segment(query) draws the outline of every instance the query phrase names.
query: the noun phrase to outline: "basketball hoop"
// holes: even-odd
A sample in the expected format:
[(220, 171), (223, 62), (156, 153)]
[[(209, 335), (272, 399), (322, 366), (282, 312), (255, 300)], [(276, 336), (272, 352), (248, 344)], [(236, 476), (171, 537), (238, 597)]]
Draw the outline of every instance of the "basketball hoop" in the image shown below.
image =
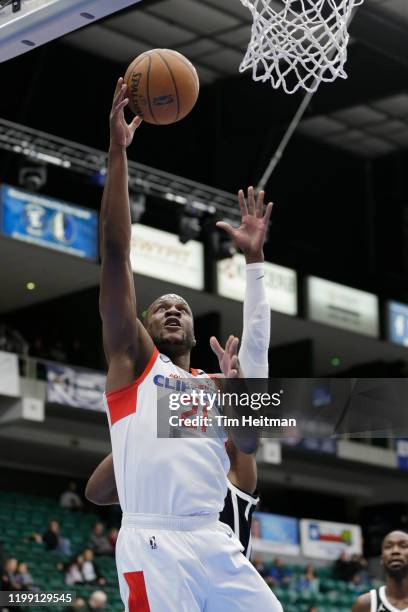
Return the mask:
[(302, 88), (311, 93), (316, 91), (321, 82), (331, 82), (338, 78), (347, 78), (344, 66), (347, 59), (347, 45), (349, 40), (348, 25), (354, 8), (362, 4), (364, 0), (279, 0), (283, 5), (280, 9), (276, 9), (277, 0), (240, 0), (251, 11), (253, 18), (251, 38), (246, 54), (240, 66), (240, 72), (252, 69), (253, 80), (265, 82), (270, 80), (273, 88), (282, 87), (286, 93), (291, 94)]

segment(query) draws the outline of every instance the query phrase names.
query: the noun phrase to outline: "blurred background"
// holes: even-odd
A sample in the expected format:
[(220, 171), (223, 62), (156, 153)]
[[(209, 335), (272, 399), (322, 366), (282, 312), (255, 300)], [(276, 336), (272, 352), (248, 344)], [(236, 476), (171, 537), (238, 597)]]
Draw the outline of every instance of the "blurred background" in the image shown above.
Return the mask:
[[(212, 372), (216, 366), (209, 350), (208, 337), (241, 333), (244, 269), (241, 257), (233, 254), (227, 239), (215, 230), (215, 221), (222, 218), (238, 223), (237, 189), (257, 184), (303, 98), (303, 94), (286, 95), (237, 71), (250, 36), (250, 12), (237, 0), (146, 0), (0, 65), (0, 475), (3, 557), (28, 561), (35, 585), (64, 588), (64, 571), (56, 567), (86, 547), (93, 525), (102, 520), (105, 532), (119, 525), (117, 513), (87, 507), (83, 514), (59, 507), (59, 497), (72, 479), (82, 501), (85, 482), (98, 462), (110, 451), (109, 432), (100, 401), (105, 372), (98, 307), (98, 214), (104, 182), (110, 105), (116, 81), (136, 55), (154, 47), (170, 47), (184, 54), (196, 65), (201, 81), (200, 99), (192, 113), (182, 122), (166, 127), (142, 125), (130, 150), (130, 198), (133, 223), (132, 259), (140, 313), (159, 295), (172, 290), (187, 298), (195, 315), (197, 343), (192, 365)], [(347, 79), (320, 87), (266, 187), (267, 199), (275, 202), (266, 250), (266, 281), (271, 304), (272, 330), (269, 370), (274, 377), (406, 377), (408, 362), (408, 305), (407, 274), (408, 190), (406, 169), (408, 144), (408, 5), (398, 0), (366, 0), (351, 22)], [(405, 486), (408, 466), (408, 440), (366, 437), (362, 439), (279, 441), (267, 440), (258, 453), (260, 502), (254, 560), (290, 610), (305, 611), (315, 602), (319, 611), (350, 610), (353, 597), (380, 575), (378, 561), (381, 538), (392, 529), (408, 529), (408, 493)], [(57, 519), (72, 547), (44, 557), (44, 542), (30, 538), (35, 531), (43, 533), (51, 519)], [(113, 559), (102, 553), (99, 570), (109, 583), (84, 587), (84, 601), (98, 585), (109, 595), (104, 609), (119, 609)], [(313, 562), (318, 580), (310, 590), (300, 583), (307, 564)], [(344, 564), (332, 566), (344, 550)]]

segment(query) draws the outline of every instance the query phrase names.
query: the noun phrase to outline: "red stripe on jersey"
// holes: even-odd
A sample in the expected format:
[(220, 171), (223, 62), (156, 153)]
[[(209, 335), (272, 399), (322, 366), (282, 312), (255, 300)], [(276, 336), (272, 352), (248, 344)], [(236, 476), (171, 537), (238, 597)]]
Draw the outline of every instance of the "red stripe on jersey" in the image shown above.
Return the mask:
[(159, 354), (157, 348), (155, 348), (151, 357), (141, 375), (132, 383), (120, 389), (107, 393), (106, 398), (109, 411), (111, 426), (119, 420), (136, 412), (137, 402), (137, 394), (139, 386), (150, 372)]
[(150, 612), (150, 608), (147, 595), (145, 582), (143, 573), (141, 570), (136, 572), (128, 572), (124, 573), (124, 577), (128, 585), (129, 589), (128, 608), (130, 612)]

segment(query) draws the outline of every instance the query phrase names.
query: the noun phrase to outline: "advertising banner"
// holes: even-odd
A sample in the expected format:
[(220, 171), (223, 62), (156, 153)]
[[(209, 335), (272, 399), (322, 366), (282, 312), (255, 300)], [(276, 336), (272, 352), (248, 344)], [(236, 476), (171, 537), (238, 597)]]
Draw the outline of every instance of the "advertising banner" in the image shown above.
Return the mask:
[[(267, 262), (265, 262), (265, 284), (267, 296), (272, 310), (293, 316), (297, 315), (297, 276), (295, 271), (291, 269)], [(246, 279), (245, 274), (245, 257), (241, 254), (236, 254), (231, 258), (225, 259), (217, 263), (217, 273), (218, 295), (237, 300), (244, 301)]]
[(19, 371), (18, 356), (12, 353), (0, 351), (0, 395), (4, 395), (14, 397), (20, 397), (20, 382)]
[(195, 289), (204, 290), (204, 253), (203, 244), (197, 241), (191, 240), (184, 244), (180, 242), (177, 235), (150, 227), (139, 224), (132, 226), (131, 251), (130, 259), (133, 272)]
[(251, 534), (254, 551), (261, 552), (266, 552), (289, 555), (299, 555), (300, 551), (299, 532), (299, 522), (296, 518), (280, 515), (258, 512), (254, 512), (252, 524)]
[(300, 523), (301, 543), (302, 555), (315, 559), (336, 560), (342, 552), (346, 552), (349, 556), (355, 554), (362, 554), (362, 534), (361, 527), (357, 525), (339, 523), (309, 519), (301, 519)]
[(408, 305), (392, 301), (387, 302), (387, 339), (396, 344), (408, 347)]
[(96, 212), (77, 206), (8, 186), (4, 185), (0, 187), (0, 230), (2, 234), (21, 241), (56, 250), (79, 257), (97, 260), (98, 253), (98, 220)]
[(100, 373), (51, 362), (46, 362), (47, 386), (47, 401), (53, 403), (98, 411), (104, 411), (103, 400), (103, 394), (105, 387), (105, 375)]
[(377, 338), (379, 334), (379, 313), (378, 298), (373, 294), (335, 283), (316, 277), (308, 277), (307, 285), (308, 317), (314, 321)]

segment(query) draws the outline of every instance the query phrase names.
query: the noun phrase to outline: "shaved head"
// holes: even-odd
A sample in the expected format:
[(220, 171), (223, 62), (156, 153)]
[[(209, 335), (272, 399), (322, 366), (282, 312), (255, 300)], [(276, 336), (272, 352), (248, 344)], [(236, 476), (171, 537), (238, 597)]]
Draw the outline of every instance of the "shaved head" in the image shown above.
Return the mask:
[(386, 535), (382, 544), (382, 550), (381, 561), (387, 575), (391, 577), (395, 580), (401, 580), (408, 575), (408, 534), (403, 531), (396, 530)]
[(149, 312), (158, 302), (175, 301), (183, 303), (189, 308), (190, 312), (192, 312), (190, 307), (188, 303), (183, 297), (176, 294), (168, 293), (170, 294), (165, 294), (155, 299), (152, 303), (148, 308), (146, 312), (147, 317)]

